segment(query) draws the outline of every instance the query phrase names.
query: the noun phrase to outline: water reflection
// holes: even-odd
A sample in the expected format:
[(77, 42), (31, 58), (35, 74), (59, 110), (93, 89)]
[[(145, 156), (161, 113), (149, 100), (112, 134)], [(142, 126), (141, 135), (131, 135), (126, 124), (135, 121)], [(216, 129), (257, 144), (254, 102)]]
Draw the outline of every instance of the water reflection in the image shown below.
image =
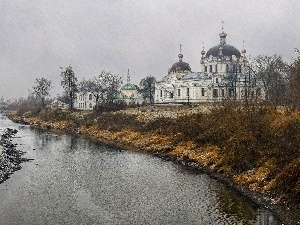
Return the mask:
[[(122, 152), (115, 149), (80, 138), (67, 135), (58, 135), (41, 131), (24, 126), (19, 131), (21, 147), (27, 150), (27, 156), (36, 160), (23, 164), (23, 169), (14, 174), (10, 179), (0, 185), (0, 224), (28, 224), (274, 224), (272, 223), (263, 223), (272, 216), (269, 212), (259, 209), (237, 193), (207, 176), (173, 163), (164, 161), (146, 154), (140, 154), (126, 151)], [(2, 118), (0, 123), (4, 123)]]

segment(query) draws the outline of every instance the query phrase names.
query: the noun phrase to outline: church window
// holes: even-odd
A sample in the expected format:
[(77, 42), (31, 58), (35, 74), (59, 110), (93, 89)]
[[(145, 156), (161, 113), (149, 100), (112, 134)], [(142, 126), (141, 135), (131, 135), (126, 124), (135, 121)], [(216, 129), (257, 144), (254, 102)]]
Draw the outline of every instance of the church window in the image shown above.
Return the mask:
[(224, 89), (221, 89), (221, 96), (224, 97), (225, 95), (225, 93)]
[(89, 103), (89, 108), (92, 108), (92, 103)]
[(210, 65), (210, 72), (212, 72), (212, 65)]
[(170, 94), (170, 98), (173, 98), (174, 97), (174, 93), (172, 91)]
[(218, 67), (219, 66), (215, 65), (215, 72), (218, 72)]
[(204, 72), (207, 72), (207, 66), (204, 67)]
[(229, 72), (229, 65), (227, 63), (226, 68), (226, 72)]
[(187, 90), (187, 94), (188, 98), (190, 95), (189, 91), (190, 91), (188, 87)]
[(234, 95), (234, 90), (233, 89), (229, 89), (229, 97), (233, 97)]
[(89, 100), (92, 100), (92, 94), (89, 94)]
[(163, 93), (161, 89), (160, 91), (160, 96), (161, 98)]
[(218, 89), (213, 89), (213, 97), (216, 97), (214, 98), (218, 97)]
[(180, 89), (178, 89), (178, 96), (180, 96), (181, 92), (180, 94)]
[(219, 81), (217, 77), (216, 79), (216, 83), (219, 83)]
[(204, 96), (205, 96), (205, 89), (203, 88), (201, 88), (201, 95)]

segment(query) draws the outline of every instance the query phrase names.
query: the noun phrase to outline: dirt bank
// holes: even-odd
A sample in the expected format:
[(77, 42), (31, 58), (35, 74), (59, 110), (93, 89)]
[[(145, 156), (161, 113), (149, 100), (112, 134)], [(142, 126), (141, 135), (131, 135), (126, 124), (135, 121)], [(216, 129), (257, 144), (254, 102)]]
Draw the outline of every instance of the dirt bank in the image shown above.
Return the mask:
[[(256, 118), (252, 112), (251, 123), (245, 124), (242, 111), (226, 109), (212, 113), (211, 119), (193, 110), (191, 117), (189, 113), (176, 112), (178, 116), (169, 111), (162, 116), (156, 112), (155, 116), (148, 112), (143, 112), (135, 110), (127, 112), (109, 113), (104, 113), (100, 115), (84, 112), (66, 112), (65, 114), (56, 112), (43, 112), (38, 116), (21, 116), (10, 114), (13, 120), (47, 129), (87, 136), (93, 139), (127, 149), (139, 151), (146, 151), (168, 160), (173, 160), (177, 163), (181, 163), (195, 168), (212, 176), (237, 190), (258, 204), (268, 208), (286, 224), (300, 224), (298, 185), (298, 172), (299, 158), (296, 151), (294, 157), (286, 157), (275, 148), (279, 143), (273, 143), (272, 131), (276, 128), (276, 139), (283, 138), (289, 123), (295, 124), (294, 120), (286, 116), (278, 122), (279, 115), (268, 112), (266, 118)], [(270, 144), (266, 146), (257, 139), (267, 137)], [(229, 123), (222, 123), (227, 119)], [(264, 123), (271, 123), (269, 127)], [(287, 173), (293, 175), (288, 178)], [(257, 115), (263, 114), (259, 111)], [(250, 131), (244, 129), (249, 127)], [(220, 121), (216, 120), (221, 117)], [(292, 151), (294, 148), (289, 147)]]

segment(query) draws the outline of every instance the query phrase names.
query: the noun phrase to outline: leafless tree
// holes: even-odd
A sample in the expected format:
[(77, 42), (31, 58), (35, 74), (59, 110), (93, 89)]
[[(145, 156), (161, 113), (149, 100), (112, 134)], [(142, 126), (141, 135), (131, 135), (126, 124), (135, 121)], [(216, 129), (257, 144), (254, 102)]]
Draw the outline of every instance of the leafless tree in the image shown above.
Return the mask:
[(145, 78), (143, 78), (140, 82), (140, 91), (143, 95), (145, 99), (149, 98), (151, 105), (154, 101), (154, 96), (155, 88), (156, 78), (150, 75)]
[(272, 101), (276, 104), (279, 104), (285, 99), (287, 79), (287, 65), (283, 61), (281, 56), (275, 55), (271, 56), (259, 55), (253, 61), (251, 66), (257, 75), (257, 79), (261, 80), (263, 84), (266, 96), (266, 100)]
[(61, 66), (61, 75), (62, 79), (61, 84), (65, 91), (68, 96), (69, 100), (69, 108), (73, 110), (73, 106), (75, 97), (75, 93), (77, 90), (77, 78), (76, 78), (72, 68), (70, 65), (69, 67), (68, 67), (64, 69)]
[(45, 105), (45, 101), (46, 97), (50, 95), (50, 91), (52, 87), (51, 85), (51, 81), (46, 78), (42, 77), (43, 78), (36, 78), (35, 82), (36, 84), (37, 85), (33, 87), (31, 91), (30, 89), (30, 97), (32, 97), (36, 99), (40, 99), (42, 103), (42, 106), (44, 109)]
[(297, 59), (296, 58), (288, 68), (288, 98), (290, 103), (295, 106), (299, 106), (300, 104), (300, 54)]
[(98, 105), (99, 101), (105, 102), (109, 101), (113, 101), (119, 88), (122, 83), (121, 77), (118, 75), (114, 74), (111, 72), (107, 72), (103, 70), (99, 75), (95, 76), (91, 79), (87, 80), (83, 79), (79, 86), (79, 90), (84, 93), (90, 92), (94, 96), (96, 101), (96, 105)]

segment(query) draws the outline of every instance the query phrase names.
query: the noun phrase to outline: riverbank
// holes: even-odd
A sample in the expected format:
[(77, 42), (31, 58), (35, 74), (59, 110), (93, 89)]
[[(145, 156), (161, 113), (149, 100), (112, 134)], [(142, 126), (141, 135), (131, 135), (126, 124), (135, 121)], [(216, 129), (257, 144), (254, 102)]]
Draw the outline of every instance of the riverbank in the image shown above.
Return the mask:
[(9, 175), (18, 170), (22, 168), (21, 167), (20, 163), (24, 161), (26, 161), (26, 159), (20, 157), (24, 154), (24, 153), (18, 150), (17, 150), (16, 146), (17, 145), (12, 143), (11, 139), (17, 132), (17, 130), (13, 129), (7, 128), (3, 134), (1, 135), (0, 146), (0, 184), (4, 181), (9, 178)]
[(15, 121), (38, 126), (42, 128), (83, 135), (109, 144), (113, 144), (126, 149), (150, 152), (161, 157), (194, 167), (213, 176), (238, 190), (258, 204), (269, 208), (287, 224), (300, 224), (299, 208), (299, 170), (300, 166), (299, 153), (299, 116), (298, 112), (288, 113), (279, 112), (267, 106), (257, 106), (250, 108), (236, 108), (229, 104), (218, 108), (206, 109), (181, 107), (140, 109), (131, 109), (123, 111), (97, 114), (90, 112), (70, 112), (58, 110), (42, 110), (35, 115), (29, 112), (25, 114), (10, 113), (11, 118)]

